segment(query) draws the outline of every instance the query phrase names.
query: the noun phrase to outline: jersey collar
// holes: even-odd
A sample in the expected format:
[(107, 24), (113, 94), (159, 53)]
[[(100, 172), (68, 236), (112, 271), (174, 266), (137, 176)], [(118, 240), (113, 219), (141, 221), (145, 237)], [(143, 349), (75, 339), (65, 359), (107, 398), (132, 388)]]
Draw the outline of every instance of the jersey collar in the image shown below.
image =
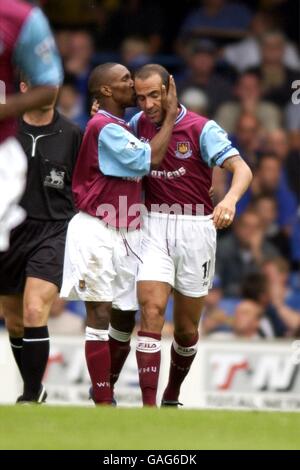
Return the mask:
[(97, 112), (107, 117), (115, 120), (122, 124), (126, 124), (126, 122), (123, 118), (122, 120), (121, 118), (114, 115), (102, 109)]
[[(175, 121), (174, 126), (178, 124), (185, 116), (187, 112), (187, 110), (184, 105), (180, 104), (179, 103), (180, 110)], [(161, 128), (161, 124), (160, 126), (157, 126), (157, 129), (159, 129)]]

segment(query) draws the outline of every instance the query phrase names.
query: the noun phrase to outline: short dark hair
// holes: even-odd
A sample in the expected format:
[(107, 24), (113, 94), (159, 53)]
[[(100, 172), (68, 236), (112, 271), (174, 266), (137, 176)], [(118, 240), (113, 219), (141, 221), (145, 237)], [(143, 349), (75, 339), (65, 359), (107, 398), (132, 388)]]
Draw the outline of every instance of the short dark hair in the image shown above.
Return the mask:
[(147, 64), (138, 69), (135, 73), (134, 78), (138, 78), (142, 80), (146, 80), (147, 79), (151, 76), (156, 74), (160, 76), (162, 80), (163, 85), (168, 86), (169, 82), (169, 77), (170, 75), (166, 68), (158, 64)]
[(108, 85), (109, 83), (107, 82), (108, 78), (107, 72), (111, 70), (114, 66), (118, 65), (119, 64), (113, 62), (109, 62), (100, 65), (93, 69), (93, 70), (90, 75), (88, 83), (88, 88), (90, 93), (94, 98), (99, 99), (100, 97), (100, 87), (104, 85)]

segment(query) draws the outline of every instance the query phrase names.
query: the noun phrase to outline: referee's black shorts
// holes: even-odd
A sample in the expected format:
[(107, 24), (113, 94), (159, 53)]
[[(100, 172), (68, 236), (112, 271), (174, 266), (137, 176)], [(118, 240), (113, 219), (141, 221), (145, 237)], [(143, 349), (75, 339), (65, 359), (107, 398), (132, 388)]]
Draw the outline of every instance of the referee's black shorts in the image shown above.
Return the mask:
[(62, 280), (64, 256), (65, 245), (68, 223), (68, 221), (41, 221), (32, 219), (28, 219), (12, 231), (10, 239), (10, 246), (9, 250), (0, 254), (0, 295), (6, 295), (19, 294), (24, 291), (25, 283), (27, 277), (33, 277), (53, 283), (60, 289)]

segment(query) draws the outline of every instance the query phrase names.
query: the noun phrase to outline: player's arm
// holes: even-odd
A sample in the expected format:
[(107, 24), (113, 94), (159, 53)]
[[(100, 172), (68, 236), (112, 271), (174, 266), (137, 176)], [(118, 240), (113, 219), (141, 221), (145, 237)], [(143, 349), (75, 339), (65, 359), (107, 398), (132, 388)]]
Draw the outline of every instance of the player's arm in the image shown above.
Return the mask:
[(163, 85), (162, 89), (162, 100), (164, 108), (166, 111), (166, 115), (160, 130), (150, 142), (151, 152), (151, 164), (152, 168), (156, 168), (160, 166), (166, 154), (173, 129), (174, 123), (176, 119), (178, 112), (178, 102), (175, 82), (173, 77), (170, 75), (169, 80), (168, 93)]
[(10, 95), (7, 99), (5, 104), (0, 104), (0, 120), (21, 115), (27, 111), (40, 108), (44, 106), (51, 105), (55, 99), (57, 94), (57, 88), (50, 86), (38, 86), (29, 90), (26, 93)]
[(237, 203), (248, 188), (252, 179), (252, 173), (249, 167), (239, 154), (238, 150), (234, 148), (226, 133), (218, 124), (213, 121), (209, 121), (204, 127), (200, 139), (200, 145), (202, 156), (206, 162), (210, 167), (219, 166), (228, 170), (233, 174), (231, 185), (229, 190), (223, 199), (215, 208), (213, 212), (213, 220), (216, 228), (226, 228), (231, 224), (234, 218)]
[(103, 175), (119, 177), (142, 177), (150, 172), (151, 165), (151, 148), (148, 143), (142, 142), (138, 139), (130, 132), (116, 123), (110, 123), (100, 130), (98, 138), (98, 153), (99, 167)]
[(141, 177), (147, 175), (153, 167), (159, 166), (165, 156), (177, 114), (177, 100), (176, 89), (174, 80), (171, 76), (168, 94), (165, 96), (166, 104), (166, 117), (160, 130), (152, 140), (148, 143), (142, 142), (130, 132), (117, 124), (113, 123), (108, 124), (101, 130), (98, 140), (100, 170), (106, 175), (122, 177)]
[(252, 180), (252, 173), (249, 167), (239, 154), (226, 159), (222, 165), (222, 167), (229, 171), (233, 174), (231, 185), (229, 190), (223, 199), (215, 208), (213, 214), (213, 218), (216, 228), (226, 228), (231, 224), (234, 218), (236, 209), (236, 205), (248, 188)]
[(23, 26), (16, 44), (14, 54), (14, 60), (16, 67), (22, 71), (31, 84), (30, 90), (25, 94), (16, 94), (8, 96), (5, 104), (0, 105), (0, 119), (17, 116), (22, 114), (26, 111), (39, 108), (53, 103), (57, 93), (57, 88), (61, 83), (63, 75), (61, 63), (47, 19), (39, 8), (34, 8)]

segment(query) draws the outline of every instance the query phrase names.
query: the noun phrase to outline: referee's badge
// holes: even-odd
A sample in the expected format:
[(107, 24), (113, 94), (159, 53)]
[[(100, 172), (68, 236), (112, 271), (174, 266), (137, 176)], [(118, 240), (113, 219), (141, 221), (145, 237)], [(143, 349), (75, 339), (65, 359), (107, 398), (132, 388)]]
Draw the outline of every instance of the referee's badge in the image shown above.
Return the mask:
[(185, 159), (189, 158), (192, 154), (192, 152), (190, 142), (177, 142), (176, 150), (175, 155), (176, 157), (181, 159)]

